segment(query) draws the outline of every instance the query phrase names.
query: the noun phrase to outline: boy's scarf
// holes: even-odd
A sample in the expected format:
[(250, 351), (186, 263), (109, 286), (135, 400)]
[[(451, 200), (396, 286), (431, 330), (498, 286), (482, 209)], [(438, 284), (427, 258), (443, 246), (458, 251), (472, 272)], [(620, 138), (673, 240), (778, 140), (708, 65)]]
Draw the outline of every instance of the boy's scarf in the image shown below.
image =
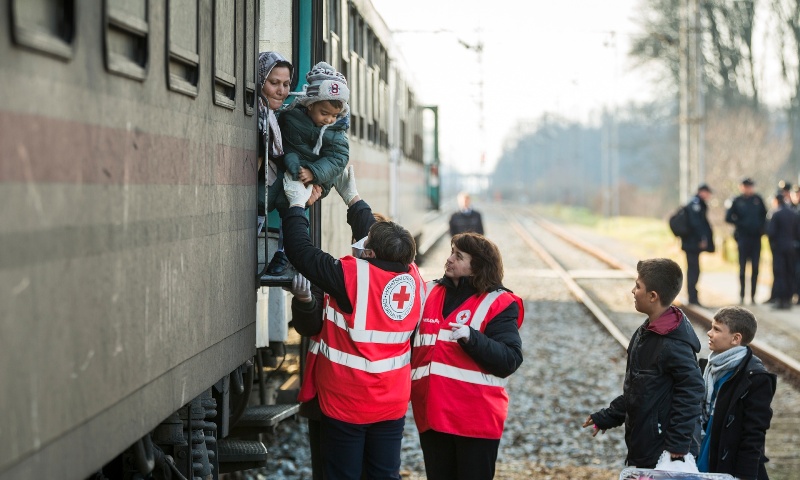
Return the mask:
[(707, 365), (703, 375), (706, 391), (704, 415), (706, 421), (710, 416), (714, 407), (711, 403), (715, 384), (720, 378), (737, 367), (747, 354), (747, 348), (743, 346), (737, 346), (720, 353), (712, 352), (709, 356)]

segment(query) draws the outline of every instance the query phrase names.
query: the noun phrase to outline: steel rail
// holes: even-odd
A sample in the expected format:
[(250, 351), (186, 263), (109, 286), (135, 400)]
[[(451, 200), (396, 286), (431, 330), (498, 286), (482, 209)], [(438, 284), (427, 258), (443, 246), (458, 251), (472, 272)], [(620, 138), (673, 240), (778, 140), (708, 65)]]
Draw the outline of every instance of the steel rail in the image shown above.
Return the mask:
[(512, 227), (520, 236), (527, 245), (538, 254), (549, 267), (556, 272), (565, 283), (572, 294), (577, 300), (583, 304), (624, 349), (627, 349), (630, 339), (624, 335), (616, 325), (578, 284), (572, 277), (566, 269), (537, 241), (533, 237), (516, 219), (512, 219), (507, 214), (507, 220)]

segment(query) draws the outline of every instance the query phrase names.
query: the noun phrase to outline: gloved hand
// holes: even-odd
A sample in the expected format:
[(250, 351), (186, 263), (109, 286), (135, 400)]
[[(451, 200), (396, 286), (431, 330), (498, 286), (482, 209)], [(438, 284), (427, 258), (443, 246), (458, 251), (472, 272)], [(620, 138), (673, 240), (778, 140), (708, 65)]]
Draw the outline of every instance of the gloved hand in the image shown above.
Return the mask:
[(293, 180), (290, 173), (285, 172), (283, 182), (285, 194), (290, 205), (291, 206), (299, 206), (304, 208), (311, 195), (312, 189), (312, 185), (304, 186), (302, 182)]
[(283, 287), (285, 290), (290, 291), (297, 300), (305, 303), (309, 303), (313, 300), (311, 290), (311, 285), (309, 280), (299, 273), (294, 276), (291, 288)]
[(451, 339), (457, 341), (463, 339), (466, 341), (468, 341), (470, 337), (471, 329), (468, 325), (463, 325), (456, 323), (448, 323), (452, 329)]
[(345, 169), (339, 176), (335, 178), (333, 184), (339, 194), (347, 206), (359, 195), (356, 188), (356, 183), (354, 173), (354, 169), (352, 165), (348, 165)]

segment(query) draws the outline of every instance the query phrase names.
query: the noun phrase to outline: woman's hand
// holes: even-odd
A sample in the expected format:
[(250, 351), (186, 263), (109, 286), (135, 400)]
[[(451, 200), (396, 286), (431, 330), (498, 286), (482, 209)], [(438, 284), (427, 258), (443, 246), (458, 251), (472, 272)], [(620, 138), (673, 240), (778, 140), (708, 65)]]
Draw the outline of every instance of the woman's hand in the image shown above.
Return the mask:
[(448, 323), (452, 330), (451, 338), (456, 341), (463, 339), (465, 342), (469, 340), (471, 332), (471, 328), (467, 325), (462, 325), (458, 323)]

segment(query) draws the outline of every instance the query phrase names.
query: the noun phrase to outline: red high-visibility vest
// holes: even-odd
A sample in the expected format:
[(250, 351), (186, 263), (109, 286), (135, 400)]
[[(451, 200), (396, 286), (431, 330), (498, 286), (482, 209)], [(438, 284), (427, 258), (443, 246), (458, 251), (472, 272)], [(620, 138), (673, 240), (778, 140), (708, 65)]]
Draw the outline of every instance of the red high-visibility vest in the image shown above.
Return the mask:
[(402, 418), (406, 413), (410, 396), (410, 338), (421, 317), (425, 285), (416, 266), (412, 263), (408, 273), (389, 272), (376, 267), (365, 261), (348, 256), (341, 259), (347, 293), (354, 311), (349, 314), (342, 312), (335, 299), (325, 293), (323, 326), (319, 336), (312, 339), (306, 365), (307, 372), (298, 400), (307, 402), (317, 393), (322, 411), (326, 416), (348, 423), (365, 424)]
[(431, 429), (439, 432), (474, 438), (501, 439), (508, 408), (508, 397), (505, 389), (506, 379), (497, 377), (482, 369), (451, 336), (452, 330), (448, 323), (466, 324), (482, 333), (492, 319), (515, 301), (519, 306), (518, 328), (522, 323), (524, 312), (522, 300), (517, 296), (502, 289), (470, 297), (446, 318), (441, 318), (446, 288), (437, 284), (429, 289), (421, 322), (414, 340), (412, 355), (412, 406), (417, 428), (421, 432)]

